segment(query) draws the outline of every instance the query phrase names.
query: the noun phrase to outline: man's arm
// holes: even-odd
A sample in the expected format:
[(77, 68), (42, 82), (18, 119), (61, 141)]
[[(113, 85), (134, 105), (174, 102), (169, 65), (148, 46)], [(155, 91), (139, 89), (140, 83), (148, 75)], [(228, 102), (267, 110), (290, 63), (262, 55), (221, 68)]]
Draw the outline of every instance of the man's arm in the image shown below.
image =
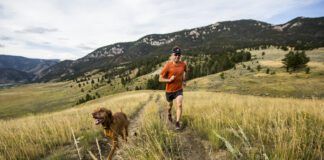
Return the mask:
[(164, 82), (168, 83), (173, 81), (175, 77), (174, 75), (169, 78), (171, 79), (163, 78), (162, 75), (160, 75), (159, 78), (159, 82)]
[(165, 78), (163, 78), (167, 75), (168, 71), (168, 63), (166, 64), (165, 65), (162, 70), (159, 76), (159, 82), (162, 82), (169, 83), (173, 81), (175, 77), (173, 74), (170, 78), (171, 79)]
[(184, 72), (183, 75), (183, 86), (186, 86), (186, 72)]
[(185, 66), (182, 79), (183, 81), (182, 85), (183, 83), (183, 86), (186, 86), (186, 72), (188, 71), (187, 67), (187, 63), (185, 62), (184, 61), (185, 65)]

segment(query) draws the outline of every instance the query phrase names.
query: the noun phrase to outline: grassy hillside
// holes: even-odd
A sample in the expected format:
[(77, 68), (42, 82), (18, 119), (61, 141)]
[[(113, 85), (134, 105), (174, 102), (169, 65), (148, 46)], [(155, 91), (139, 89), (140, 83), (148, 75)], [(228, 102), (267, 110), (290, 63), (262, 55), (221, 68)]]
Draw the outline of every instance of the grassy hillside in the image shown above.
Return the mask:
[[(89, 80), (77, 83), (72, 81), (53, 83), (38, 83), (23, 85), (15, 87), (0, 89), (0, 119), (7, 118), (11, 118), (24, 116), (38, 113), (47, 112), (57, 111), (75, 106), (79, 99), (85, 98), (88, 93), (92, 97), (99, 98), (99, 97), (113, 94), (127, 90), (120, 84), (120, 80), (118, 79), (112, 81), (108, 85), (105, 81), (103, 82), (98, 82), (99, 75), (95, 74)], [(94, 79), (94, 84), (90, 83)]]
[[(324, 48), (322, 48), (306, 52), (311, 59), (308, 65), (310, 68), (310, 74), (307, 74), (302, 70), (288, 74), (282, 66), (281, 60), (287, 52), (274, 48), (270, 48), (265, 50), (255, 50), (250, 52), (254, 55), (254, 60), (237, 64), (235, 68), (216, 74), (210, 75), (192, 80), (188, 82), (187, 90), (201, 90), (236, 93), (242, 94), (255, 95), (278, 97), (288, 97), (309, 98), (313, 97), (324, 98), (324, 83), (322, 82), (324, 78)], [(134, 78), (124, 86), (121, 83), (121, 79), (117, 77), (107, 84), (107, 79), (102, 79), (105, 73), (88, 73), (89, 76), (86, 81), (77, 80), (80, 82), (71, 81), (56, 83), (45, 83), (24, 85), (7, 89), (0, 89), (0, 118), (18, 117), (30, 114), (34, 114), (42, 112), (47, 112), (56, 111), (72, 107), (82, 98), (85, 99), (87, 94), (96, 98), (129, 90), (133, 90), (137, 87), (142, 89), (146, 88), (147, 80), (159, 73), (164, 63), (156, 65), (157, 70), (151, 73), (135, 78), (137, 70), (130, 71), (130, 77)], [(261, 68), (259, 72), (257, 68), (259, 64)], [(219, 75), (224, 73), (224, 79)], [(269, 68), (269, 74), (265, 73)], [(262, 56), (263, 51), (265, 55)]]
[[(83, 159), (90, 159), (90, 152), (95, 156), (99, 156), (96, 144), (96, 137), (99, 141), (101, 150), (105, 156), (108, 149), (107, 139), (103, 138), (101, 126), (95, 126), (90, 114), (93, 109), (100, 106), (104, 106), (116, 112), (121, 108), (130, 118), (138, 134), (136, 137), (131, 131), (128, 143), (121, 142), (122, 148), (115, 156), (124, 159), (188, 159), (192, 153), (214, 157), (223, 157), (223, 159), (237, 159), (322, 159), (323, 157), (324, 104), (323, 100), (310, 99), (276, 98), (248, 96), (224, 93), (218, 93), (201, 91), (185, 92), (183, 123), (186, 127), (180, 132), (176, 132), (163, 120), (165, 103), (164, 92), (144, 91), (123, 93), (101, 98), (71, 109), (53, 113), (0, 121), (0, 151), (1, 159), (37, 159), (41, 158), (52, 159), (78, 159), (77, 151), (73, 140), (72, 129), (74, 133)], [(193, 147), (188, 150), (188, 145), (195, 142), (199, 145), (204, 141), (209, 144), (208, 152), (196, 149), (202, 147)], [(142, 109), (142, 114), (135, 114)]]
[[(310, 68), (310, 74), (306, 74), (304, 70), (300, 70), (296, 72), (288, 73), (283, 67), (281, 60), (288, 51), (284, 51), (274, 48), (270, 48), (265, 50), (261, 50), (251, 51), (255, 58), (254, 60), (248, 62), (244, 62), (236, 65), (236, 69), (234, 68), (220, 73), (199, 78), (193, 80), (188, 83), (188, 89), (193, 90), (202, 89), (210, 91), (214, 91), (225, 92), (254, 95), (260, 95), (278, 97), (290, 97), (309, 98), (313, 97), (324, 98), (324, 85), (323, 81), (324, 77), (324, 48), (322, 48), (310, 51), (306, 51), (306, 53), (310, 58), (308, 65)], [(261, 68), (259, 72), (257, 68), (259, 64)], [(220, 78), (222, 73), (224, 74), (224, 79)], [(262, 56), (262, 52), (264, 52), (265, 56)], [(269, 74), (266, 73), (269, 68)]]
[(38, 112), (45, 112), (58, 110), (74, 104), (75, 99), (80, 96), (79, 89), (71, 88), (70, 83), (66, 82), (60, 82), (62, 83), (57, 83), (35, 84), (25, 85), (8, 89), (0, 89), (0, 118), (13, 117), (19, 116), (26, 115), (26, 113), (31, 114)]
[[(92, 97), (99, 98), (101, 97), (131, 90), (135, 90), (136, 87), (140, 87), (141, 89), (145, 89), (147, 80), (152, 77), (153, 73), (151, 73), (135, 78), (124, 86), (121, 83), (121, 78), (117, 76), (113, 79), (108, 80), (103, 78), (105, 73), (96, 71), (87, 73), (86, 75), (73, 81), (69, 81), (53, 83), (39, 83), (29, 84), (8, 88), (0, 88), (0, 119), (8, 118), (12, 118), (41, 113), (57, 111), (75, 106), (80, 99), (86, 99), (87, 94)], [(130, 77), (134, 78), (137, 71), (136, 69), (130, 72)], [(160, 65), (155, 67), (158, 68), (162, 66)], [(159, 72), (160, 69), (154, 72)], [(86, 80), (81, 78), (86, 77)]]

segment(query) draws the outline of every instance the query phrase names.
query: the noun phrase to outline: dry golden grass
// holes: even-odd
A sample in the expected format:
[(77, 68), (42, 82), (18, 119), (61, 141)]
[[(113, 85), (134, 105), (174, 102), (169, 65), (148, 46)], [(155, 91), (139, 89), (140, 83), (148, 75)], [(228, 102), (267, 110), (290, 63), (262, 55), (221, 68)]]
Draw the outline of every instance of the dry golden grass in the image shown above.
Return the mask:
[(279, 68), (283, 66), (282, 62), (280, 61), (276, 61), (266, 60), (262, 60), (264, 61), (260, 61), (260, 65), (266, 66), (269, 67), (274, 67)]
[[(213, 145), (213, 151), (217, 156), (217, 150), (227, 150), (234, 158), (246, 159), (323, 159), (324, 121), (324, 101), (315, 99), (270, 98), (200, 91), (184, 93), (184, 110), (183, 121), (187, 122), (190, 130), (203, 139), (208, 140)], [(96, 147), (96, 138), (101, 139), (99, 134), (102, 130), (100, 126), (95, 126), (89, 113), (95, 108), (101, 106), (106, 106), (115, 112), (121, 109), (131, 117), (142, 107), (145, 106), (143, 113), (138, 118), (138, 137), (129, 136), (132, 140), (127, 143), (122, 143), (123, 151), (115, 157), (123, 159), (181, 159), (184, 154), (183, 145), (176, 132), (172, 132), (160, 117), (160, 109), (167, 104), (163, 92), (140, 91), (142, 92), (129, 92), (99, 99), (78, 107), (54, 113), (0, 121), (0, 155), (0, 159), (37, 159), (55, 154), (67, 145), (73, 145), (71, 130), (73, 130), (77, 141), (87, 138), (92, 142), (92, 147)], [(87, 147), (82, 143), (78, 143), (81, 150), (80, 155), (90, 157)], [(152, 99), (148, 102), (150, 95), (154, 95)], [(62, 156), (57, 159), (66, 158), (66, 154)], [(74, 155), (78, 152), (73, 149)]]
[(204, 138), (212, 142), (216, 149), (226, 149), (233, 154), (233, 158), (250, 159), (323, 159), (324, 155), (323, 141), (324, 137), (324, 101), (312, 99), (308, 100), (275, 98), (266, 98), (251, 96), (244, 96), (232, 94), (205, 92), (187, 92), (185, 95), (184, 107), (185, 115), (188, 119), (190, 126)]
[[(184, 109), (183, 121), (188, 122), (189, 128), (195, 132), (201, 138), (207, 140), (212, 143), (214, 153), (212, 155), (217, 156), (219, 150), (227, 150), (231, 155), (231, 159), (304, 159), (316, 160), (324, 158), (324, 147), (324, 100), (308, 99), (308, 100), (288, 98), (269, 98), (231, 94), (198, 91), (196, 92), (185, 92)], [(166, 105), (163, 94), (160, 94), (161, 98), (148, 104), (143, 116), (140, 118), (139, 135), (134, 141), (127, 144), (121, 158), (126, 159), (172, 159), (183, 158), (184, 148), (181, 141), (177, 136), (178, 133), (173, 132), (159, 119), (158, 111), (159, 105)]]
[(120, 94), (99, 99), (78, 107), (62, 111), (49, 114), (45, 114), (9, 120), (0, 120), (0, 155), (2, 155), (4, 159), (38, 159), (47, 155), (66, 145), (73, 144), (71, 130), (73, 130), (77, 138), (88, 136), (97, 133), (102, 130), (100, 126), (95, 126), (92, 118), (90, 114), (96, 107), (105, 107), (110, 109), (114, 112), (118, 111), (122, 108), (123, 111), (130, 116), (140, 108), (142, 103), (148, 99), (149, 93), (144, 91), (140, 92), (133, 92), (125, 94)]

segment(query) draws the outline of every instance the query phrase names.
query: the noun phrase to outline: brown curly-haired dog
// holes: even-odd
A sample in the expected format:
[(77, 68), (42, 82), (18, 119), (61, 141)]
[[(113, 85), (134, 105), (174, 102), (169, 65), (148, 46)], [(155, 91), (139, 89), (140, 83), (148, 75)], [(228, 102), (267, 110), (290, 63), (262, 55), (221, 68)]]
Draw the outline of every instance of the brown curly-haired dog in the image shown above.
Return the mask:
[(113, 155), (115, 151), (118, 146), (118, 135), (121, 135), (124, 140), (127, 141), (128, 132), (128, 128), (129, 122), (125, 113), (121, 112), (116, 112), (113, 116), (111, 111), (107, 109), (102, 107), (95, 110), (92, 114), (92, 115), (95, 120), (95, 125), (102, 124), (104, 131), (105, 136), (111, 138), (112, 142), (112, 147), (110, 151), (107, 159), (111, 160)]

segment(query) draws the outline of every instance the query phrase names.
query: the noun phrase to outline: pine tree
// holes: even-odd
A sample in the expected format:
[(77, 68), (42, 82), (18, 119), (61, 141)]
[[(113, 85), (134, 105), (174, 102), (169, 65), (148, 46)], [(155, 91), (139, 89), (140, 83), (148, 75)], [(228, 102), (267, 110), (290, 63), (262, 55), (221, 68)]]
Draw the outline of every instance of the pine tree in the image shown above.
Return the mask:
[(223, 71), (220, 75), (221, 79), (225, 79), (224, 73)]
[(261, 65), (258, 65), (257, 68), (258, 71), (262, 70), (261, 69)]
[(306, 65), (309, 61), (310, 60), (309, 57), (306, 56), (305, 51), (297, 51), (295, 52), (291, 51), (286, 54), (284, 59), (282, 59), (282, 61), (287, 72), (289, 72), (289, 69), (292, 68), (294, 72), (298, 68), (302, 68), (306, 66)]
[(270, 70), (268, 67), (266, 70), (266, 74), (269, 74)]

